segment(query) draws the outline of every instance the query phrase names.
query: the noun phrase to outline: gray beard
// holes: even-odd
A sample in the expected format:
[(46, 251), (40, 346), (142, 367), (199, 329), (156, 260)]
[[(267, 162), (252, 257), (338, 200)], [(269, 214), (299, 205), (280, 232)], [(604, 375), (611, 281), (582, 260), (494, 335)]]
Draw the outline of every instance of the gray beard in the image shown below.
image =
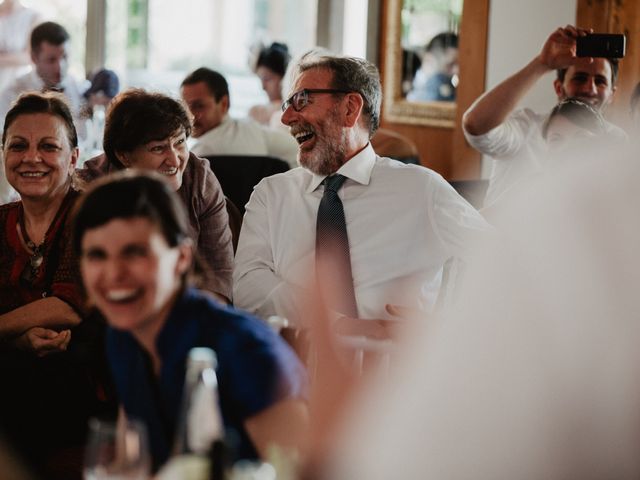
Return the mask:
[(346, 161), (346, 150), (345, 146), (346, 140), (346, 133), (343, 131), (335, 142), (328, 141), (326, 138), (318, 139), (313, 154), (302, 159), (298, 153), (298, 163), (305, 168), (318, 175), (330, 175), (336, 172)]

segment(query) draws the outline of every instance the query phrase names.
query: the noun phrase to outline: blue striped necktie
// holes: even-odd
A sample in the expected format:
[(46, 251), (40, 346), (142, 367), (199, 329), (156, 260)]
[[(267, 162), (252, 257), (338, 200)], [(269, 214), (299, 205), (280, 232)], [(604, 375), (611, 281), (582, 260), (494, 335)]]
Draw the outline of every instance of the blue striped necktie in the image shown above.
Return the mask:
[(330, 279), (339, 285), (338, 295), (332, 295), (332, 297), (340, 297), (326, 299), (331, 307), (337, 311), (353, 318), (357, 318), (357, 311), (350, 258), (349, 242), (343, 205), (337, 193), (346, 179), (343, 175), (335, 174), (326, 178), (323, 182), (325, 186), (324, 193), (319, 206), (317, 219), (316, 242), (316, 266), (321, 275), (320, 279), (326, 281)]

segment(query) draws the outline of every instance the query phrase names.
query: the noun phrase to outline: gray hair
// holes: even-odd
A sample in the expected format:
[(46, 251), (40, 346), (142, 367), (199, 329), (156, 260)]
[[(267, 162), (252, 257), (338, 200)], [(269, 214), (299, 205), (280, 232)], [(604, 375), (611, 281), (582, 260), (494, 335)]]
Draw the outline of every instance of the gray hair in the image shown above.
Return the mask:
[(311, 51), (302, 57), (296, 65), (293, 74), (294, 78), (306, 71), (313, 69), (324, 69), (333, 73), (332, 88), (357, 92), (363, 97), (363, 113), (369, 132), (370, 139), (379, 127), (382, 94), (379, 73), (377, 67), (367, 60), (355, 57), (330, 55), (324, 52), (317, 52)]

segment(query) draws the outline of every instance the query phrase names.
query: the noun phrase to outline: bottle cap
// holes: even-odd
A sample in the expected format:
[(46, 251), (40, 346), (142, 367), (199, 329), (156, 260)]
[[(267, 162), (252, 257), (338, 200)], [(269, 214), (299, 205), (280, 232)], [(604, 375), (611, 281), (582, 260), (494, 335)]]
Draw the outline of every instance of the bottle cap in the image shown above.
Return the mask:
[(203, 347), (195, 347), (190, 350), (188, 356), (188, 364), (203, 363), (211, 366), (215, 369), (217, 365), (217, 358), (215, 352), (211, 348)]

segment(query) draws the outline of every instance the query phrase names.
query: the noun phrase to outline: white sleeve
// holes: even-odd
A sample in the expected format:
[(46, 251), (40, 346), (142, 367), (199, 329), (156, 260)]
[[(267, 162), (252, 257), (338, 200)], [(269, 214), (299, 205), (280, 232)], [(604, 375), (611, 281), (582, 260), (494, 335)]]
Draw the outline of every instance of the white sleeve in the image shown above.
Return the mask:
[(465, 137), (471, 146), (483, 154), (499, 159), (513, 158), (519, 154), (531, 135), (540, 135), (540, 117), (530, 110), (526, 109), (518, 111), (511, 115), (501, 124), (484, 134), (480, 135), (472, 135), (463, 129)]
[(268, 195), (263, 181), (256, 186), (247, 204), (237, 248), (233, 278), (234, 282), (234, 288), (233, 297), (235, 306), (253, 313), (264, 319), (272, 315), (279, 315), (296, 323), (301, 317), (300, 302), (304, 295), (303, 290), (298, 286), (288, 283), (276, 273), (275, 268), (270, 231), (271, 227), (268, 212)]
[(429, 208), (428, 214), (432, 221), (436, 232), (449, 255), (464, 261), (469, 259), (471, 247), (493, 230), (481, 214), (470, 204), (447, 182), (439, 176), (433, 176), (428, 194), (432, 197), (426, 201)]

